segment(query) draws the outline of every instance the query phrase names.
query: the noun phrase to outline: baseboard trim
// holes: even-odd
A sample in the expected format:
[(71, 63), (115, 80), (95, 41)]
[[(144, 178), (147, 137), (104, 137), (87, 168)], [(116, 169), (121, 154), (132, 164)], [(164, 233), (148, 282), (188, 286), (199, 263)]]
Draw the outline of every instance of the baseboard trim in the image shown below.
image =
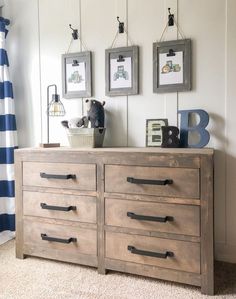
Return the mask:
[(219, 243), (218, 243), (216, 244), (215, 245), (215, 259), (219, 261), (229, 262), (230, 263), (236, 263), (236, 246), (232, 245), (223, 244)]

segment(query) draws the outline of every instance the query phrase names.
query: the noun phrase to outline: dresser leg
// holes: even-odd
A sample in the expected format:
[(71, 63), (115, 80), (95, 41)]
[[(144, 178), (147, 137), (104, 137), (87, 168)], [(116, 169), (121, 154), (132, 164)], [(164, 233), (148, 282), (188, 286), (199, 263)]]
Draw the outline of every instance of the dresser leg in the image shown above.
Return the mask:
[(214, 290), (214, 284), (210, 285), (205, 285), (201, 287), (201, 293), (207, 295), (211, 296), (215, 295)]
[(16, 258), (21, 259), (25, 259), (26, 256), (22, 253), (20, 253), (16, 251)]
[(102, 275), (106, 275), (108, 272), (108, 270), (103, 267), (98, 267), (98, 273)]

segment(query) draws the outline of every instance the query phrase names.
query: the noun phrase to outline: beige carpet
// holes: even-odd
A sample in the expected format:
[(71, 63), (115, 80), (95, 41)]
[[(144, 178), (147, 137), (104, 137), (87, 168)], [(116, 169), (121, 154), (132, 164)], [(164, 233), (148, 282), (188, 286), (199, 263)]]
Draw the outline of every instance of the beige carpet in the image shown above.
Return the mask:
[[(145, 278), (136, 276), (110, 272), (106, 276), (97, 274), (97, 269), (31, 257), (24, 260), (15, 259), (14, 240), (0, 246), (0, 299), (6, 299), (31, 298), (36, 299), (40, 298), (45, 299), (58, 299), (62, 298), (85, 299), (172, 299), (190, 299), (207, 298), (208, 296), (201, 295), (199, 288), (152, 279)], [(222, 263), (218, 263), (216, 269), (216, 281), (217, 295), (213, 298), (236, 298), (236, 265)]]

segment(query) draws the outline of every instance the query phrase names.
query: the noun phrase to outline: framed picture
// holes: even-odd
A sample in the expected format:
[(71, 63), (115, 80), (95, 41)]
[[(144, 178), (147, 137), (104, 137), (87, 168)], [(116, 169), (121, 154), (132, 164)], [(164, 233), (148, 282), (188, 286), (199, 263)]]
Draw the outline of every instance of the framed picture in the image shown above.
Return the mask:
[(91, 69), (91, 54), (90, 50), (85, 52), (74, 53), (66, 54), (62, 55), (62, 85), (63, 97), (67, 99), (73, 98), (92, 97)]
[(139, 67), (138, 46), (131, 46), (129, 47), (124, 47), (120, 48), (108, 49), (105, 52), (106, 65), (105, 68), (106, 93), (107, 96), (114, 96), (131, 95), (138, 94), (138, 69)]
[(162, 143), (162, 131), (161, 127), (164, 126), (168, 126), (168, 120), (166, 119), (147, 119), (146, 122), (146, 146), (149, 147), (160, 147)]
[(179, 40), (163, 42), (153, 44), (153, 92), (157, 93), (185, 91), (191, 90), (191, 39), (186, 39), (184, 40)]

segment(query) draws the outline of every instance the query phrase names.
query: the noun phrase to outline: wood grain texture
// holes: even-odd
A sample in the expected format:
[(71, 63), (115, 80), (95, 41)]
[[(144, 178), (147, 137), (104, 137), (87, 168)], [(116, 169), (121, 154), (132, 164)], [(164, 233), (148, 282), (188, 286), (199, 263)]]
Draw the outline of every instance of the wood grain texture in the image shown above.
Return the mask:
[[(199, 198), (199, 173), (197, 169), (187, 169), (155, 167), (141, 167), (135, 166), (113, 165), (105, 165), (105, 192), (112, 192), (132, 194), (138, 194), (151, 195), (171, 197), (190, 198)], [(128, 177), (132, 177), (137, 179), (156, 180), (162, 180), (169, 179), (173, 180), (173, 184), (169, 185), (161, 186), (154, 185), (132, 184), (126, 181)]]
[[(164, 204), (145, 202), (137, 202), (125, 200), (120, 200), (109, 198), (105, 198), (105, 224), (113, 226), (124, 227), (138, 229), (150, 231), (156, 231), (177, 234), (196, 236), (200, 236), (200, 212), (199, 207), (195, 206), (180, 205), (168, 204), (164, 203)], [(168, 221), (164, 223), (151, 221), (147, 221), (132, 219), (127, 216), (127, 212), (131, 212), (140, 215), (159, 217), (164, 217), (168, 216), (173, 217), (173, 221)]]
[[(78, 253), (97, 256), (97, 235), (95, 230), (83, 229), (78, 227), (66, 226), (55, 224), (53, 225), (45, 222), (30, 221), (26, 219), (24, 221), (24, 244), (35, 246), (44, 247), (45, 251), (49, 248), (55, 250), (55, 253), (58, 250), (64, 251), (64, 255), (70, 255), (71, 253), (75, 254)], [(78, 241), (67, 244), (42, 240), (41, 234), (45, 234), (50, 237), (60, 238), (63, 239), (76, 238)]]
[(138, 194), (126, 194), (110, 192), (105, 192), (104, 195), (105, 198), (114, 198), (122, 200), (126, 200), (139, 201), (148, 202), (167, 203), (178, 204), (182, 205), (184, 204), (189, 205), (193, 205), (200, 206), (200, 199), (181, 198), (173, 197), (166, 197), (154, 196)]
[(84, 265), (89, 266), (97, 267), (98, 262), (97, 261), (97, 256), (93, 255), (82, 254), (78, 252), (71, 252), (68, 254), (63, 250), (59, 249), (55, 250), (54, 248), (48, 248), (42, 247), (37, 244), (24, 244), (24, 252), (26, 256), (33, 256), (40, 257), (48, 259), (56, 260)]
[(137, 274), (138, 275), (161, 279), (169, 281), (173, 281), (181, 283), (199, 286), (201, 285), (201, 278), (200, 274), (186, 272), (170, 269), (160, 267), (134, 263), (130, 262), (125, 262), (118, 260), (113, 259), (105, 258), (105, 265), (106, 269), (122, 272), (129, 273)]
[(209, 157), (201, 157), (201, 281), (201, 289), (203, 294), (214, 295), (214, 230), (214, 215), (213, 192), (213, 156)]
[[(169, 269), (179, 270), (194, 273), (200, 273), (200, 243), (193, 243), (174, 240), (170, 240), (158, 238), (142, 236), (129, 235), (125, 234), (117, 233), (106, 232), (106, 258), (114, 259), (119, 260), (126, 262), (133, 262), (135, 263), (156, 266)], [(138, 249), (153, 252), (162, 252), (170, 251), (174, 253), (174, 257), (168, 257), (165, 259), (150, 257), (134, 254), (127, 250), (127, 246), (133, 246)]]
[[(171, 149), (149, 148), (123, 148), (81, 149), (55, 148), (53, 149), (24, 149), (15, 151), (16, 187), (16, 256), (23, 259), (25, 255), (31, 255), (94, 266), (98, 267), (98, 273), (105, 274), (107, 270), (115, 270), (201, 286), (203, 294), (214, 294), (213, 263), (214, 259), (213, 244), (213, 149)], [(78, 208), (83, 211), (83, 217), (72, 215), (65, 217), (59, 212), (53, 214), (41, 214), (37, 208), (42, 199), (53, 205), (81, 204)], [(152, 213), (167, 213), (177, 219), (175, 225), (168, 223), (168, 227), (159, 223), (155, 224), (128, 219), (126, 215), (127, 208), (138, 214), (146, 213), (150, 216), (157, 216)], [(66, 171), (80, 173), (79, 182), (53, 182), (38, 184), (39, 176), (39, 171), (45, 172), (45, 165), (48, 170), (57, 170), (57, 174), (62, 174)], [(151, 179), (163, 179), (160, 174), (164, 176), (170, 175), (174, 182), (175, 186), (148, 186), (144, 188), (139, 186), (134, 186), (126, 181), (127, 176)], [(133, 254), (127, 250), (127, 245), (132, 245), (139, 249), (149, 251), (161, 251), (172, 250), (176, 256), (161, 259)], [(42, 241), (40, 237), (42, 228), (50, 236), (64, 238), (75, 236), (80, 240), (81, 247), (70, 244), (65, 244)]]
[(23, 233), (24, 229), (23, 224), (23, 202), (22, 183), (23, 179), (22, 166), (22, 162), (19, 156), (15, 154), (15, 166), (14, 164), (15, 170), (15, 195), (16, 201), (15, 199), (16, 223), (16, 257), (20, 259), (24, 259), (23, 242)]
[[(56, 163), (47, 163), (31, 162), (23, 162), (23, 185), (48, 187), (53, 188), (60, 188), (84, 190), (96, 190), (96, 164), (78, 164)], [(76, 179), (46, 179), (40, 177), (40, 173), (43, 173), (59, 175), (66, 175), (71, 174), (76, 175)]]
[(104, 225), (104, 230), (110, 232), (115, 232), (128, 234), (135, 235), (147, 236), (154, 237), (169, 239), (176, 240), (191, 242), (200, 243), (201, 240), (199, 235), (197, 238), (196, 236), (190, 236), (179, 234), (173, 233), (169, 233), (154, 231), (143, 230), (134, 228), (130, 228), (114, 226)]
[[(48, 193), (32, 192), (24, 191), (23, 195), (24, 199), (24, 205), (23, 209), (24, 211), (24, 215), (29, 215), (39, 217), (43, 217), (73, 221), (85, 222), (92, 223), (96, 223), (97, 219), (96, 214), (97, 214), (96, 205), (96, 197), (76, 196), (71, 195), (55, 194)], [(42, 209), (41, 203), (45, 203), (52, 206), (59, 207), (57, 206), (65, 207), (74, 206), (77, 210), (66, 211), (62, 211)]]

